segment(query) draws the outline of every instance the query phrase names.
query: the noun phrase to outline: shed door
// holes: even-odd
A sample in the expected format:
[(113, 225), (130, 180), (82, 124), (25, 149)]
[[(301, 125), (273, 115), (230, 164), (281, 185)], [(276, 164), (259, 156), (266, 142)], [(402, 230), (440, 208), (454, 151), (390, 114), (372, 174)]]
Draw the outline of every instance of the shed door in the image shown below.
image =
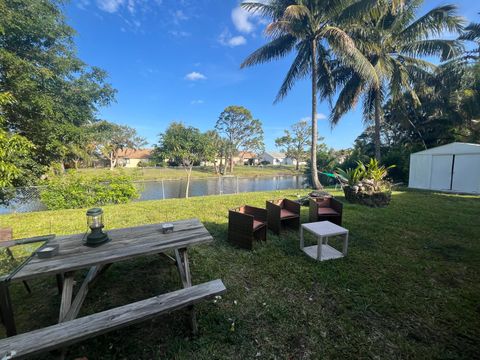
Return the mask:
[(431, 183), (430, 188), (436, 190), (451, 190), (452, 175), (452, 171), (453, 155), (434, 155), (432, 158), (432, 166)]
[(467, 155), (456, 155), (455, 160), (454, 166), (453, 183), (452, 190), (461, 192), (480, 193), (480, 154), (469, 154)]

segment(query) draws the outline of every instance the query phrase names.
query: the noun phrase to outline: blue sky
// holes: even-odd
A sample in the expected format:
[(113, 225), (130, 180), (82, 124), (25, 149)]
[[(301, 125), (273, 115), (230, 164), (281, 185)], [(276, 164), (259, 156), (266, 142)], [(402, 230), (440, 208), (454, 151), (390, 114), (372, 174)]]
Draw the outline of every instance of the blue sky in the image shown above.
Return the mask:
[[(238, 67), (245, 57), (265, 42), (262, 32), (265, 26), (261, 18), (250, 15), (238, 8), (238, 0), (73, 0), (66, 6), (67, 22), (77, 30), (76, 42), (80, 58), (89, 64), (101, 67), (109, 73), (109, 80), (118, 91), (117, 102), (99, 112), (101, 118), (118, 123), (132, 126), (153, 145), (157, 140), (157, 135), (173, 121), (180, 121), (204, 130), (212, 129), (221, 111), (229, 105), (241, 105), (251, 110), (254, 116), (264, 123), (266, 149), (275, 150), (274, 139), (283, 134), (283, 130), (301, 119), (309, 118), (310, 111), (310, 87), (307, 81), (299, 82), (282, 103), (272, 104), (276, 94), (291, 61), (291, 56), (276, 62), (242, 70)], [(360, 109), (351, 112), (333, 130), (328, 123), (329, 106), (322, 102), (319, 106), (319, 132), (328, 146), (338, 149), (350, 147), (363, 129)], [(479, 20), (480, 5), (475, 4), (476, 0), (465, 0), (459, 3), (460, 14), (471, 20)], [(429, 0), (424, 5), (425, 10), (445, 3)]]

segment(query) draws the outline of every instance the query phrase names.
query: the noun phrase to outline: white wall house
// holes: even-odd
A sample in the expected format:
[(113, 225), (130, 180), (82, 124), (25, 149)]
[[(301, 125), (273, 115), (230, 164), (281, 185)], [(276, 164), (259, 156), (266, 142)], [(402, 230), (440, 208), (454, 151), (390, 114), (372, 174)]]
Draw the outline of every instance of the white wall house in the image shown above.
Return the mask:
[(414, 188), (457, 192), (478, 194), (480, 191), (480, 144), (474, 144), (454, 142), (450, 144), (437, 147), (411, 154), (410, 159), (409, 187)]
[[(286, 158), (286, 154), (279, 152), (275, 152), (269, 151), (263, 153), (260, 158), (260, 161), (266, 161), (270, 163), (272, 165), (296, 165), (297, 161), (294, 159), (287, 157)], [(299, 165), (304, 165), (307, 163), (305, 162), (299, 162)]]
[(285, 165), (284, 161), (285, 163), (286, 156), (284, 153), (276, 152), (264, 152), (261, 156), (261, 162), (265, 161), (266, 162), (270, 163), (272, 165)]

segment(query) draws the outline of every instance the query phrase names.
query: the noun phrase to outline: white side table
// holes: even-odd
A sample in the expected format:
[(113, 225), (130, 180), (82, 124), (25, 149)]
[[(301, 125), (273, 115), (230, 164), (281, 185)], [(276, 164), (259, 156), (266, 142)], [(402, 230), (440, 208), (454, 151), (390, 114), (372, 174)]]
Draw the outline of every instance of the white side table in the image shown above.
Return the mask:
[[(319, 261), (341, 258), (347, 255), (349, 230), (327, 221), (321, 221), (319, 222), (307, 223), (301, 225), (300, 234), (300, 249), (306, 253), (309, 256)], [(328, 237), (337, 236), (342, 234), (344, 237), (342, 253), (329, 245), (328, 244)], [(318, 245), (304, 247), (304, 231), (307, 231), (317, 236), (318, 241)]]

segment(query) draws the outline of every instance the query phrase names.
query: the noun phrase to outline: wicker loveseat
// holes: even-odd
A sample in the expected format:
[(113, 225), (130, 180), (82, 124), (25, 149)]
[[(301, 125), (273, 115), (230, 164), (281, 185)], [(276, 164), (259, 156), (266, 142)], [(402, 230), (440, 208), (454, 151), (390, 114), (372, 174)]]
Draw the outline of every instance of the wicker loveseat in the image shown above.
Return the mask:
[(279, 200), (272, 200), (266, 202), (266, 206), (268, 214), (268, 228), (278, 235), (283, 227), (288, 227), (298, 229), (300, 225), (300, 204), (291, 200), (287, 199), (283, 199)]
[(309, 218), (310, 222), (325, 221), (329, 221), (340, 226), (342, 225), (343, 204), (339, 201), (332, 197), (325, 197), (321, 198), (310, 198), (309, 203)]
[(245, 205), (235, 209), (229, 210), (228, 237), (229, 242), (242, 248), (250, 250), (252, 249), (254, 240), (266, 240), (267, 228), (267, 210), (255, 207)]

